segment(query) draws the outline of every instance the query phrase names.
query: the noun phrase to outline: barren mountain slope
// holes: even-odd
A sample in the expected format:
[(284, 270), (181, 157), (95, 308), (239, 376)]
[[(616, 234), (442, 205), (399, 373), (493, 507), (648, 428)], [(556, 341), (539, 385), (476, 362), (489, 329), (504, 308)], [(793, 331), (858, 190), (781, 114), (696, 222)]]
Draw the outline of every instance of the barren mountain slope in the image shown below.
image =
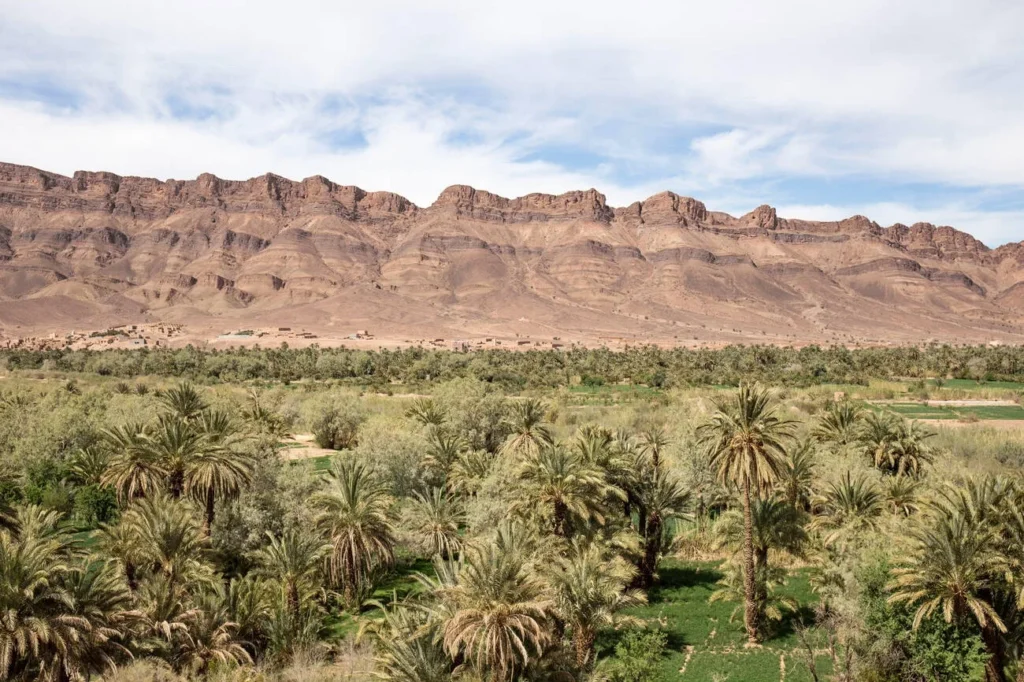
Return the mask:
[(925, 224), (882, 227), (859, 215), (836, 223), (782, 219), (767, 205), (738, 218), (708, 210), (701, 202), (666, 192), (622, 208), (610, 207), (596, 190), (508, 199), (465, 186), (450, 186), (430, 207), (420, 208), (398, 195), (337, 185), (319, 176), (295, 182), (270, 174), (239, 183), (205, 175), (191, 181), (165, 181), (80, 171), (70, 178), (22, 166), (0, 164), (0, 325), (7, 330), (58, 330), (136, 321), (170, 320), (211, 329), (260, 324), (296, 324), (341, 338), (356, 328), (372, 327), (394, 336), (556, 335), (583, 341), (614, 337), (678, 344), (696, 339), (796, 341), (1024, 340), (1024, 245), (1014, 244), (992, 250), (962, 231)]

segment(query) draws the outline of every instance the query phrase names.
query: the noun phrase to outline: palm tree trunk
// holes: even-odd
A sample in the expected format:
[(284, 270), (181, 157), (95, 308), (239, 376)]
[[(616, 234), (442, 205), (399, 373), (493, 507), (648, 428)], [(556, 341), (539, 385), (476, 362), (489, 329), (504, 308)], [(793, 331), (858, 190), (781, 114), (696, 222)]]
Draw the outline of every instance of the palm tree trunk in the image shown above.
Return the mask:
[(569, 525), (569, 514), (568, 509), (564, 502), (557, 500), (554, 503), (554, 521), (556, 532), (564, 538), (569, 539), (571, 535), (571, 529)]
[(652, 516), (645, 525), (647, 533), (644, 539), (644, 555), (641, 561), (639, 580), (642, 589), (648, 589), (653, 583), (661, 547), (662, 524), (659, 516)]
[(746, 480), (744, 484), (744, 587), (745, 607), (744, 622), (749, 644), (754, 644), (758, 642), (758, 606), (756, 600), (756, 586), (754, 560), (750, 481)]
[(215, 494), (212, 487), (208, 489), (206, 496), (204, 529), (207, 539), (211, 536), (212, 525), (215, 517)]
[(593, 651), (596, 634), (591, 628), (577, 627), (574, 633), (573, 642), (577, 667), (582, 670), (589, 664)]
[(985, 682), (1005, 682), (1005, 654), (1002, 640), (997, 629), (991, 625), (982, 628), (982, 638), (985, 646), (990, 656), (985, 669)]
[[(289, 611), (293, 617), (296, 624), (298, 622), (300, 607), (300, 602), (298, 588), (294, 580), (289, 580), (286, 589), (287, 606)], [(294, 622), (292, 627), (295, 627)]]
[(184, 488), (184, 472), (179, 469), (175, 469), (171, 471), (168, 480), (168, 486), (171, 497), (175, 499), (180, 499)]

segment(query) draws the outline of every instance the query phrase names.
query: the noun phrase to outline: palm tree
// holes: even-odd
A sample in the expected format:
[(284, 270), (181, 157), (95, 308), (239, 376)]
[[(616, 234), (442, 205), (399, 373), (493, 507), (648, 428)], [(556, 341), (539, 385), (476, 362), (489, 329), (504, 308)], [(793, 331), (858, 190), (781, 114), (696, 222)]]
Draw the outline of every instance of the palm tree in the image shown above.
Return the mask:
[(295, 530), (288, 530), (279, 538), (268, 533), (269, 543), (257, 552), (256, 559), (260, 566), (259, 573), (267, 578), (280, 583), (286, 607), (295, 618), (299, 618), (302, 597), (314, 591), (317, 576), (324, 557), (330, 551), (330, 546), (314, 535), (301, 533)]
[(536, 454), (543, 448), (552, 443), (552, 435), (545, 421), (546, 417), (546, 406), (540, 401), (532, 398), (513, 402), (510, 409), (511, 413), (507, 420), (510, 433), (502, 447), (502, 452), (511, 455), (531, 456)]
[(461, 455), (466, 449), (466, 443), (458, 434), (452, 433), (433, 427), (428, 434), (428, 446), (423, 462), (424, 467), (434, 474), (434, 478), (439, 485), (449, 485), (449, 480), (453, 467)]
[(96, 536), (98, 549), (101, 555), (109, 557), (120, 565), (123, 575), (130, 590), (134, 592), (138, 588), (139, 570), (140, 566), (145, 560), (141, 539), (137, 531), (131, 524), (131, 515), (127, 521), (123, 518), (116, 524), (102, 526)]
[(861, 531), (875, 528), (882, 509), (882, 496), (877, 487), (866, 479), (863, 475), (853, 478), (850, 472), (845, 472), (838, 482), (831, 482), (816, 503), (816, 515), (811, 524), (813, 529), (826, 531), (823, 540), (826, 546), (830, 546), (848, 536), (857, 536)]
[(216, 589), (208, 590), (198, 596), (195, 600), (196, 609), (189, 623), (188, 636), (183, 639), (174, 656), (176, 667), (205, 678), (212, 663), (235, 665), (251, 663), (252, 659), (237, 637), (238, 624), (230, 620), (227, 608), (227, 599), (222, 587), (218, 585)]
[(752, 505), (752, 495), (766, 492), (777, 482), (785, 460), (784, 441), (792, 435), (792, 423), (779, 417), (774, 403), (768, 391), (758, 386), (741, 385), (733, 404), (719, 403), (717, 410), (709, 422), (698, 427), (698, 434), (711, 452), (711, 466), (716, 469), (719, 482), (735, 484), (741, 490), (744, 512), (744, 547), (745, 625), (749, 642), (756, 643), (758, 635), (758, 614), (754, 568)]
[(888, 511), (894, 514), (909, 517), (919, 510), (918, 500), (920, 495), (921, 482), (906, 475), (898, 475), (885, 478), (883, 492), (884, 504)]
[(931, 463), (933, 459), (933, 453), (925, 441), (934, 436), (934, 432), (927, 431), (917, 422), (908, 422), (904, 420), (898, 424), (895, 435), (895, 441), (888, 451), (886, 459), (881, 463), (876, 461), (875, 465), (888, 474), (917, 476), (921, 474), (924, 466)]
[(416, 492), (408, 509), (406, 526), (413, 533), (429, 555), (439, 555), (445, 559), (460, 552), (462, 543), (458, 533), (465, 520), (465, 512), (460, 501), (442, 488), (433, 488), (426, 494)]
[(253, 461), (243, 453), (220, 447), (200, 449), (186, 465), (183, 482), (184, 489), (189, 491), (196, 500), (204, 505), (204, 533), (210, 535), (215, 516), (215, 506), (217, 498), (230, 499), (238, 496), (244, 486), (248, 485), (252, 479)]
[(137, 535), (140, 563), (145, 565), (153, 572), (163, 575), (171, 588), (205, 577), (206, 568), (202, 561), (202, 557), (207, 548), (206, 538), (187, 503), (164, 496), (155, 496), (137, 501), (125, 513), (121, 523)]
[(77, 628), (78, 638), (74, 645), (55, 651), (54, 668), (63, 670), (67, 679), (88, 679), (92, 673), (103, 673), (113, 670), (118, 662), (131, 658), (129, 647), (132, 634), (144, 615), (135, 609), (132, 594), (122, 576), (110, 561), (94, 561), (83, 564), (66, 574), (62, 582), (69, 598), (70, 607), (65, 616), (88, 626)]
[(52, 659), (62, 651), (77, 650), (80, 631), (88, 626), (87, 621), (71, 614), (72, 598), (61, 579), (72, 570), (62, 543), (45, 538), (19, 538), (8, 532), (0, 532), (0, 651), (0, 679), (33, 679), (59, 676), (60, 662)]
[(555, 533), (567, 539), (572, 536), (576, 519), (584, 523), (593, 520), (600, 525), (605, 524), (601, 503), (609, 493), (625, 498), (623, 493), (607, 483), (602, 470), (585, 461), (577, 454), (558, 444), (546, 445), (526, 459), (522, 464), (520, 477), (524, 484), (521, 498), (513, 507), (514, 511), (522, 512), (540, 507), (550, 509), (551, 521)]
[(938, 509), (928, 521), (909, 529), (913, 548), (901, 567), (895, 569), (890, 601), (916, 605), (913, 624), (915, 629), (927, 618), (939, 611), (947, 622), (964, 621), (972, 617), (981, 629), (983, 639), (990, 654), (986, 670), (986, 681), (997, 682), (1005, 679), (1000, 633), (1006, 632), (1006, 626), (988, 599), (1007, 567), (1006, 561), (997, 550), (998, 537), (995, 527), (973, 522), (969, 516)]
[(497, 682), (511, 681), (534, 657), (540, 657), (550, 638), (548, 624), (552, 603), (544, 597), (544, 585), (529, 573), (517, 553), (503, 551), (493, 544), (470, 549), (466, 563), (459, 573), (458, 584), (445, 592), (455, 611), (445, 624), (442, 641), (449, 655), (454, 659), (460, 657), (481, 676), (486, 676)]
[(413, 403), (406, 411), (406, 416), (418, 422), (424, 426), (433, 427), (440, 427), (447, 421), (447, 415), (444, 409), (436, 404), (435, 401), (429, 398), (418, 398)]
[(681, 481), (670, 472), (662, 468), (654, 469), (652, 465), (651, 477), (645, 477), (644, 484), (636, 490), (636, 510), (643, 549), (636, 585), (646, 589), (653, 584), (658, 562), (669, 543), (668, 525), (675, 520), (690, 517), (689, 511), (692, 505), (692, 496), (689, 490), (685, 489)]
[(484, 450), (467, 450), (462, 452), (451, 468), (449, 479), (449, 484), (452, 491), (463, 495), (476, 496), (484, 479), (489, 475), (494, 463), (494, 455)]
[(165, 480), (168, 472), (163, 463), (153, 451), (147, 447), (146, 428), (140, 424), (135, 423), (103, 430), (100, 435), (100, 447), (110, 453), (110, 459), (107, 467), (101, 476), (100, 483), (114, 488), (121, 503), (125, 504), (134, 499), (152, 494), (159, 489)]
[(554, 596), (555, 608), (561, 620), (571, 629), (574, 653), (577, 666), (582, 669), (591, 664), (594, 656), (594, 642), (599, 628), (616, 624), (617, 612), (624, 608), (646, 602), (644, 594), (638, 590), (625, 590), (636, 572), (629, 563), (595, 543), (573, 543), (569, 556), (558, 561), (555, 570), (549, 573), (548, 579)]
[(820, 442), (825, 442), (843, 446), (848, 445), (856, 441), (858, 437), (858, 428), (862, 415), (862, 410), (854, 404), (846, 400), (842, 400), (830, 403), (825, 411), (820, 416), (812, 432), (813, 437)]
[(148, 456), (161, 464), (167, 471), (167, 488), (170, 495), (176, 499), (181, 497), (185, 490), (186, 471), (195, 459), (220, 448), (208, 440), (205, 435), (190, 423), (181, 419), (163, 416), (157, 422), (147, 435), (143, 447)]
[(650, 457), (652, 465), (656, 468), (660, 467), (664, 450), (671, 442), (663, 426), (650, 426), (640, 432), (639, 437), (641, 446), (647, 455)]
[(72, 480), (81, 486), (96, 485), (102, 484), (102, 478), (108, 467), (110, 459), (110, 451), (98, 445), (91, 445), (80, 449), (73, 455), (69, 463), (68, 472)]
[(388, 609), (377, 603), (382, 613), (382, 619), (368, 619), (360, 632), (360, 638), (366, 631), (375, 634), (378, 642), (375, 659), (382, 678), (394, 682), (451, 682), (453, 664), (442, 644), (438, 620), (434, 614), (424, 609), (400, 605)]
[(328, 489), (315, 495), (310, 502), (321, 510), (317, 522), (318, 528), (325, 534), (331, 546), (328, 564), (329, 577), (334, 584), (342, 586), (347, 600), (352, 604), (359, 589), (365, 587), (366, 581), (376, 569), (392, 565), (394, 554), (394, 530), (388, 514), (390, 500), (383, 485), (374, 478), (366, 466), (351, 459), (342, 459), (332, 470)]
[(237, 624), (237, 635), (253, 657), (265, 650), (267, 625), (273, 613), (273, 603), (274, 586), (254, 573), (250, 573), (240, 578), (234, 578), (229, 581), (224, 598), (229, 620)]
[(786, 458), (781, 469), (778, 485), (780, 491), (788, 503), (795, 509), (803, 511), (809, 511), (811, 502), (815, 472), (817, 465), (814, 446), (811, 441), (805, 440), (787, 452)]
[(164, 391), (159, 395), (159, 400), (170, 414), (183, 421), (189, 421), (198, 417), (203, 411), (207, 409), (207, 405), (195, 387), (190, 382), (183, 382), (176, 387)]

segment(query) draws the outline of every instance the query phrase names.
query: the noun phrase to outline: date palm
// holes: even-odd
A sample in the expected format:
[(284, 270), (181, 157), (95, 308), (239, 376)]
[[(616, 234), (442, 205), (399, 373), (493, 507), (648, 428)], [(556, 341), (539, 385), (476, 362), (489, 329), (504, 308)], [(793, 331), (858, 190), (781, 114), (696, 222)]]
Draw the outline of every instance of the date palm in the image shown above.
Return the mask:
[(892, 477), (887, 477), (884, 483), (883, 494), (885, 507), (891, 513), (902, 516), (908, 517), (916, 513), (920, 507), (919, 502), (922, 485), (920, 481), (905, 475), (899, 475)]
[(781, 468), (778, 484), (778, 488), (788, 503), (795, 509), (803, 511), (809, 511), (811, 503), (815, 473), (818, 465), (813, 442), (804, 440), (789, 450)]
[(126, 504), (134, 499), (153, 494), (164, 485), (168, 472), (164, 464), (148, 446), (145, 427), (140, 424), (131, 423), (126, 425), (103, 430), (100, 435), (100, 447), (110, 454), (109, 462), (100, 479), (101, 484), (113, 487), (121, 504)]
[(512, 509), (521, 513), (541, 508), (549, 511), (554, 532), (567, 540), (572, 536), (577, 522), (585, 523), (592, 520), (601, 525), (605, 524), (602, 503), (608, 494), (624, 496), (622, 492), (607, 483), (602, 470), (582, 459), (578, 454), (559, 444), (546, 445), (523, 461), (520, 472), (520, 479), (524, 483), (519, 500)]
[(448, 485), (452, 470), (459, 458), (466, 449), (466, 442), (457, 434), (448, 432), (442, 429), (432, 428), (428, 435), (428, 443), (426, 452), (423, 462), (424, 467), (433, 474), (432, 478), (439, 484)]
[(692, 494), (673, 473), (663, 468), (654, 468), (652, 463), (649, 467), (650, 475), (643, 478), (642, 483), (635, 492), (636, 510), (643, 550), (636, 582), (639, 587), (647, 588), (653, 584), (658, 563), (670, 540), (667, 532), (669, 524), (678, 519), (689, 518), (692, 505)]
[(831, 443), (842, 446), (849, 445), (858, 439), (858, 432), (863, 412), (858, 406), (846, 400), (830, 402), (826, 409), (818, 418), (812, 432), (813, 437), (820, 442)]
[(122, 575), (111, 561), (95, 561), (80, 565), (66, 575), (62, 582), (69, 598), (70, 607), (66, 615), (88, 625), (77, 629), (77, 640), (70, 646), (53, 652), (54, 668), (62, 670), (68, 679), (88, 679), (91, 674), (111, 671), (120, 662), (131, 658), (130, 646), (132, 635), (144, 617), (135, 607), (133, 597)]
[(202, 559), (208, 547), (205, 537), (188, 503), (161, 495), (140, 500), (134, 503), (123, 516), (121, 523), (138, 538), (139, 563), (152, 572), (163, 575), (171, 588), (206, 577), (207, 571)]
[(377, 639), (375, 660), (381, 677), (392, 682), (451, 682), (453, 664), (440, 641), (439, 624), (435, 614), (423, 609), (400, 605), (388, 609), (378, 604), (383, 616), (379, 619), (368, 619), (360, 632), (360, 639), (366, 632), (372, 632)]
[(251, 663), (252, 659), (237, 636), (238, 624), (230, 620), (226, 604), (227, 600), (222, 587), (218, 585), (216, 589), (210, 589), (200, 594), (195, 600), (195, 610), (188, 627), (188, 636), (182, 640), (174, 656), (176, 667), (190, 672), (200, 677), (205, 677), (213, 663), (233, 665)]
[(741, 385), (733, 401), (719, 403), (709, 422), (698, 427), (698, 435), (711, 453), (710, 464), (716, 471), (719, 482), (735, 484), (741, 491), (744, 514), (744, 542), (745, 626), (749, 643), (758, 642), (758, 613), (754, 567), (752, 496), (767, 492), (776, 484), (786, 459), (785, 443), (792, 435), (793, 425), (779, 416), (777, 408), (768, 391), (759, 386)]
[(595, 543), (582, 544), (577, 542), (573, 544), (568, 556), (557, 561), (555, 568), (547, 576), (552, 591), (555, 609), (561, 620), (570, 628), (576, 665), (582, 670), (593, 662), (595, 636), (600, 628), (614, 625), (619, 621), (618, 612), (625, 608), (647, 602), (642, 591), (625, 589), (635, 575), (635, 569), (626, 561)]
[(280, 584), (284, 603), (294, 618), (299, 619), (302, 599), (315, 591), (316, 579), (324, 558), (331, 547), (316, 535), (303, 533), (296, 530), (288, 530), (278, 538), (268, 532), (269, 543), (257, 552), (256, 559), (259, 565), (259, 574)]
[(986, 681), (995, 682), (1005, 679), (1001, 658), (1000, 633), (1006, 632), (1006, 627), (990, 600), (990, 596), (1007, 567), (1006, 561), (997, 550), (998, 539), (996, 529), (990, 525), (973, 522), (969, 516), (940, 509), (928, 519), (910, 530), (911, 550), (903, 565), (894, 570), (890, 601), (918, 607), (914, 613), (913, 628), (918, 628), (924, 619), (940, 613), (946, 622), (975, 620), (991, 657), (986, 669)]
[(91, 445), (80, 449), (73, 455), (69, 463), (68, 472), (71, 479), (76, 483), (83, 486), (102, 484), (102, 478), (108, 467), (110, 459), (110, 452), (101, 446), (97, 445)]
[(61, 651), (75, 648), (79, 633), (89, 625), (85, 620), (72, 614), (72, 597), (62, 581), (72, 569), (62, 543), (47, 538), (17, 537), (9, 532), (0, 532), (0, 679), (58, 678), (61, 663), (53, 658)]
[(459, 534), (460, 529), (465, 522), (465, 512), (460, 501), (450, 493), (446, 493), (443, 488), (434, 488), (426, 493), (415, 492), (407, 511), (407, 528), (416, 538), (418, 544), (424, 548), (429, 555), (438, 555), (445, 559), (460, 552), (462, 544)]
[(190, 423), (181, 419), (165, 415), (160, 418), (154, 427), (149, 430), (143, 444), (143, 449), (147, 455), (160, 464), (166, 471), (166, 485), (168, 493), (175, 499), (180, 498), (186, 491), (186, 471), (196, 458), (218, 448), (207, 439), (205, 435)]
[(194, 385), (188, 382), (182, 382), (178, 386), (165, 390), (160, 394), (158, 399), (170, 415), (184, 421), (189, 421), (198, 417), (208, 406)]
[(426, 398), (417, 398), (413, 403), (405, 412), (406, 416), (420, 423), (421, 425), (429, 427), (441, 427), (447, 420), (447, 415), (444, 409), (435, 403), (434, 399)]
[(811, 528), (824, 532), (823, 541), (827, 547), (842, 541), (851, 536), (855, 537), (862, 531), (875, 528), (883, 508), (883, 497), (877, 487), (864, 476), (853, 477), (850, 472), (845, 472), (838, 481), (830, 483), (816, 502), (816, 515), (812, 521)]
[(894, 475), (918, 476), (922, 473), (924, 466), (931, 463), (934, 457), (931, 449), (926, 441), (936, 433), (927, 431), (917, 422), (909, 422), (904, 421), (900, 422), (896, 430), (896, 438), (882, 466), (876, 461), (877, 466), (887, 473)]
[(507, 455), (530, 456), (535, 455), (542, 449), (550, 445), (553, 441), (551, 432), (546, 422), (546, 406), (540, 401), (532, 398), (513, 402), (510, 408), (511, 413), (507, 419), (507, 423), (510, 433), (502, 447), (502, 452)]
[(395, 545), (394, 531), (389, 515), (390, 499), (384, 486), (376, 479), (365, 465), (350, 459), (344, 459), (337, 463), (331, 473), (328, 488), (311, 499), (312, 504), (320, 510), (316, 525), (326, 538), (331, 548), (328, 558), (328, 574), (333, 584), (342, 586), (347, 600), (351, 603), (368, 578), (378, 569), (392, 565)]
[(442, 642), (451, 658), (460, 658), (480, 676), (498, 682), (511, 681), (533, 660), (540, 657), (550, 638), (548, 623), (553, 605), (544, 595), (544, 585), (527, 570), (518, 553), (503, 551), (493, 544), (470, 549), (466, 563), (460, 571), (457, 585), (447, 590), (445, 596), (453, 605), (454, 611), (445, 624)]
[(204, 507), (204, 531), (209, 537), (215, 517), (216, 503), (218, 499), (222, 500), (235, 498), (252, 479), (253, 465), (252, 459), (244, 453), (225, 446), (218, 435), (215, 441), (206, 440), (207, 446), (199, 449), (185, 464), (183, 480), (183, 488)]
[(460, 454), (457, 460), (453, 463), (450, 474), (449, 482), (451, 490), (462, 495), (475, 496), (478, 492), (483, 481), (490, 473), (494, 463), (495, 456), (485, 450), (466, 450)]

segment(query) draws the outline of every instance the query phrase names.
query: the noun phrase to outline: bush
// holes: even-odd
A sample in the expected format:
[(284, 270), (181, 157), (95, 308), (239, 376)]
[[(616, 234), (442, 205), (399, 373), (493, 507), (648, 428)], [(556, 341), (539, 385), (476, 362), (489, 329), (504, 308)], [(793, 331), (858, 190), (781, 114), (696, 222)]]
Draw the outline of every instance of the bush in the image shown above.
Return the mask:
[(652, 682), (659, 679), (658, 668), (666, 646), (667, 637), (664, 632), (656, 630), (629, 630), (615, 646), (615, 655), (607, 663), (608, 678), (614, 682)]
[(366, 419), (366, 414), (360, 403), (352, 396), (340, 393), (330, 393), (311, 401), (306, 407), (307, 421), (318, 447), (335, 450), (354, 449), (358, 443), (359, 429)]
[(73, 512), (76, 521), (90, 528), (96, 528), (103, 524), (111, 522), (116, 518), (118, 508), (116, 496), (111, 488), (97, 485), (88, 485), (75, 490)]

